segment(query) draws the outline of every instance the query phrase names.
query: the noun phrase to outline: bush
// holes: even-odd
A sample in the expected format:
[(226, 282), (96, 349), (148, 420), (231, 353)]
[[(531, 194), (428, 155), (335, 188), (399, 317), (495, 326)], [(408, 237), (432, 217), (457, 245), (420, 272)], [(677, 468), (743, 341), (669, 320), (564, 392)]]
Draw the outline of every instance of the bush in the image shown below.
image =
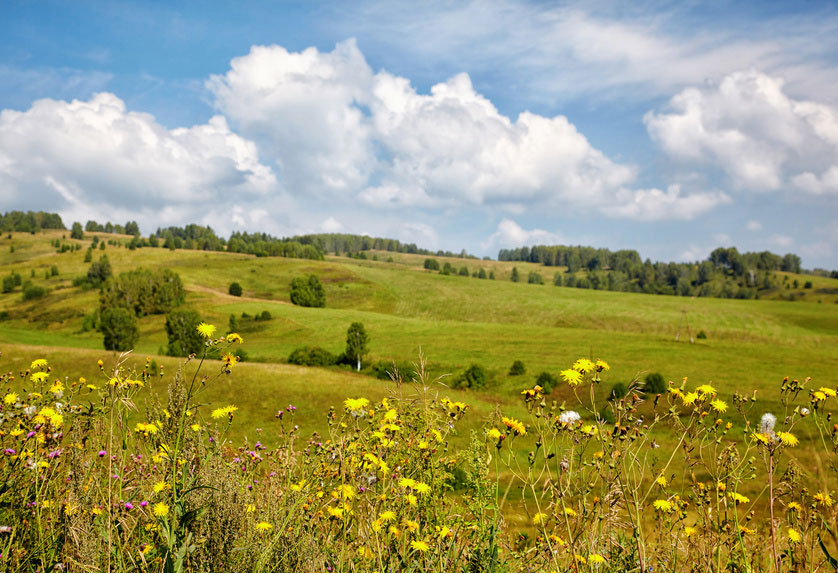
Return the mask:
[(168, 338), (168, 345), (165, 353), (170, 356), (182, 356), (200, 353), (204, 347), (204, 339), (197, 329), (202, 320), (196, 310), (188, 309), (177, 309), (167, 314), (165, 327)]
[(139, 337), (139, 331), (136, 322), (136, 315), (131, 311), (121, 307), (103, 309), (100, 315), (100, 330), (103, 334), (103, 342), (106, 350), (121, 351), (127, 351), (132, 349)]
[(508, 375), (511, 376), (517, 376), (522, 375), (526, 373), (526, 369), (524, 363), (519, 360), (515, 360), (510, 368)]
[(435, 259), (429, 258), (424, 260), (424, 268), (428, 270), (437, 271), (440, 269), (439, 262)]
[(272, 316), (270, 312), (267, 310), (263, 310), (258, 316), (258, 320), (263, 321), (268, 321), (272, 320)]
[(467, 277), (469, 276), (469, 272), (467, 267), (466, 266), (462, 266), (459, 270), (458, 274), (460, 275), (458, 276), (463, 276)]
[(3, 278), (2, 283), (2, 293), (9, 293), (13, 291), (16, 285), (15, 283), (15, 279), (13, 275), (8, 275)]
[(116, 278), (111, 278), (104, 283), (100, 295), (100, 308), (123, 307), (133, 311), (138, 317), (154, 314), (160, 314), (167, 313), (185, 301), (185, 292), (179, 275), (171, 270), (163, 269), (153, 271), (140, 268), (135, 270), (122, 273)]
[(612, 387), (608, 397), (608, 401), (615, 401), (625, 397), (627, 395), (628, 389), (625, 383), (617, 382)]
[(232, 282), (229, 286), (228, 291), (230, 295), (238, 297), (242, 296), (243, 290), (241, 286), (238, 282)]
[(22, 297), (23, 301), (28, 301), (41, 298), (47, 295), (48, 291), (45, 287), (29, 284), (23, 290)]
[(543, 284), (543, 279), (540, 273), (532, 271), (528, 275), (528, 284), (536, 284), (540, 285)]
[(290, 299), (293, 304), (305, 307), (315, 307), (320, 308), (325, 307), (326, 302), (325, 291), (317, 275), (312, 274), (310, 275), (296, 278), (292, 280), (290, 288)]
[(701, 330), (697, 333), (696, 338), (699, 339), (707, 339), (707, 335), (704, 330)]
[(648, 394), (658, 394), (665, 393), (668, 387), (667, 383), (663, 376), (659, 373), (655, 372), (656, 373), (651, 373), (646, 376), (643, 387), (643, 391)]
[(487, 383), (487, 377), (484, 369), (480, 366), (476, 364), (472, 364), (469, 368), (464, 371), (455, 381), (454, 386), (459, 388), (474, 389), (485, 387)]
[(98, 262), (93, 262), (89, 268), (87, 275), (87, 280), (90, 285), (95, 287), (100, 285), (110, 278), (112, 274), (111, 266), (106, 255), (102, 255)]
[(292, 364), (307, 366), (329, 366), (337, 364), (337, 356), (319, 347), (313, 347), (305, 346), (294, 350), (289, 356), (288, 362)]
[(814, 286), (813, 285), (812, 281), (807, 280), (804, 284), (804, 289), (810, 289)]
[(374, 375), (377, 379), (384, 380), (393, 380), (393, 377), (398, 373), (402, 380), (408, 381), (412, 379), (415, 372), (415, 368), (410, 362), (398, 362), (394, 361), (380, 360), (373, 364), (371, 368)]
[(517, 267), (513, 267), (511, 274), (510, 279), (513, 282), (519, 282), (520, 279), (519, 274)]
[(536, 384), (542, 387), (545, 394), (549, 394), (558, 384), (558, 380), (554, 377), (547, 371), (540, 373), (536, 380)]

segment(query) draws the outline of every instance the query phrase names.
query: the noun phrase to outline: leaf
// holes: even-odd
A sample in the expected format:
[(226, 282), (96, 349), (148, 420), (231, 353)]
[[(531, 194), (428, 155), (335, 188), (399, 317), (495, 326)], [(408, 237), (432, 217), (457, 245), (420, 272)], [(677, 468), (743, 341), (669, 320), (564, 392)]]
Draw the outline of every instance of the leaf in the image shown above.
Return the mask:
[(833, 569), (838, 569), (838, 559), (834, 558), (829, 552), (821, 538), (820, 532), (818, 535), (818, 541), (821, 548), (825, 555), (827, 560), (830, 564)]

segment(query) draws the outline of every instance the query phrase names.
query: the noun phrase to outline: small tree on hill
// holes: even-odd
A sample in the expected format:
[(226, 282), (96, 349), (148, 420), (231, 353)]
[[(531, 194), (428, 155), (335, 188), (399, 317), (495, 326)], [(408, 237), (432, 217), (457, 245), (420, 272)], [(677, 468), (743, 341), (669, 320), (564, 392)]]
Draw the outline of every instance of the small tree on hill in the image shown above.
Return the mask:
[(428, 270), (438, 270), (440, 269), (439, 262), (435, 259), (431, 258), (427, 258), (424, 262), (424, 268)]
[(102, 255), (98, 262), (93, 262), (89, 268), (87, 275), (88, 283), (93, 286), (98, 286), (105, 282), (112, 274), (111, 266), (106, 255)]
[(368, 343), (368, 336), (362, 323), (358, 322), (354, 322), (350, 326), (347, 332), (346, 345), (346, 349), (345, 353), (347, 357), (356, 363), (356, 370), (360, 372), (361, 366), (362, 358), (368, 351), (367, 343)]
[(181, 356), (200, 353), (204, 346), (204, 340), (201, 334), (197, 331), (197, 327), (202, 321), (196, 310), (177, 309), (172, 311), (167, 315), (165, 328), (168, 336), (168, 345), (165, 353), (170, 356)]
[(557, 379), (551, 374), (547, 371), (540, 373), (536, 380), (536, 384), (542, 387), (545, 394), (549, 394), (556, 386), (558, 383)]
[(240, 297), (243, 292), (241, 285), (237, 282), (232, 282), (229, 287), (228, 291), (230, 295)]
[(316, 275), (312, 274), (308, 276), (298, 277), (292, 280), (290, 290), (290, 299), (293, 304), (306, 307), (325, 307), (326, 300), (325, 295), (325, 291), (322, 284)]
[(487, 383), (487, 376), (483, 368), (477, 364), (473, 364), (461, 374), (455, 382), (455, 386), (462, 388), (475, 389), (484, 387)]
[(526, 369), (524, 363), (519, 360), (515, 360), (512, 365), (509, 371), (509, 376), (518, 376), (522, 375), (526, 373)]
[(513, 267), (511, 274), (510, 279), (513, 282), (517, 282), (520, 280), (519, 273), (517, 269), (517, 267)]
[(82, 226), (79, 222), (74, 222), (72, 226), (70, 237), (73, 239), (77, 239), (79, 240), (83, 239), (84, 234)]
[(103, 334), (103, 342), (106, 350), (121, 351), (127, 351), (132, 349), (139, 337), (139, 331), (136, 322), (136, 315), (131, 311), (121, 307), (102, 309), (100, 313), (99, 329)]
[(667, 383), (663, 376), (659, 373), (649, 373), (646, 377), (643, 387), (643, 391), (648, 394), (661, 394), (667, 391)]

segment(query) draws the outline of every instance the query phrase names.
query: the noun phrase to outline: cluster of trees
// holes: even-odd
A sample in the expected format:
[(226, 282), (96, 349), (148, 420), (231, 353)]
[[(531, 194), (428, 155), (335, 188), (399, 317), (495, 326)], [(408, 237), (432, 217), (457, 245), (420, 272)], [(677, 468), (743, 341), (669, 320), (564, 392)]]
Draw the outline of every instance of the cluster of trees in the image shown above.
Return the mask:
[(476, 271), (470, 271), (468, 267), (464, 265), (457, 269), (449, 262), (446, 261), (441, 267), (438, 260), (431, 258), (424, 260), (424, 268), (431, 271), (437, 271), (442, 275), (456, 275), (468, 277), (469, 276), (481, 279), (496, 279), (493, 271), (487, 273), (485, 269), (481, 267)]
[(0, 231), (7, 232), (25, 232), (34, 233), (43, 229), (55, 229), (66, 230), (59, 214), (40, 211), (35, 212), (31, 211), (11, 211), (0, 214)]
[(415, 243), (403, 243), (398, 240), (392, 239), (350, 234), (316, 234), (297, 236), (290, 238), (306, 245), (310, 244), (316, 246), (326, 253), (343, 254), (357, 253), (363, 251), (374, 250), (425, 255), (435, 255), (441, 257), (452, 257), (476, 259), (475, 256), (467, 254), (465, 249), (458, 253), (440, 250), (435, 252), (420, 248)]
[(361, 371), (363, 358), (368, 354), (369, 337), (363, 324), (359, 322), (353, 322), (347, 330), (345, 351), (341, 354), (336, 355), (322, 348), (308, 346), (297, 348), (289, 355), (288, 363), (307, 366), (319, 366), (348, 365), (354, 367), (357, 371)]
[[(776, 289), (779, 283), (774, 271), (801, 272), (801, 260), (796, 254), (780, 256), (769, 252), (739, 253), (736, 248), (717, 248), (705, 261), (693, 263), (655, 262), (643, 261), (635, 250), (615, 251), (577, 246), (536, 246), (500, 250), (498, 260), (535, 262), (548, 266), (566, 266), (565, 274), (555, 273), (553, 283), (558, 286), (690, 296), (702, 296), (732, 298), (756, 298), (761, 290)], [(543, 278), (536, 272), (530, 272), (528, 283), (543, 284)], [(517, 269), (513, 269), (512, 281), (520, 281)]]
[(325, 307), (326, 303), (325, 290), (317, 275), (312, 274), (310, 275), (295, 278), (291, 281), (290, 288), (290, 301), (296, 305), (306, 307), (316, 307), (320, 308)]
[(140, 234), (140, 230), (137, 222), (133, 221), (126, 222), (125, 225), (115, 224), (108, 222), (101, 224), (93, 220), (88, 220), (84, 227), (84, 232), (95, 233), (120, 234), (139, 236)]

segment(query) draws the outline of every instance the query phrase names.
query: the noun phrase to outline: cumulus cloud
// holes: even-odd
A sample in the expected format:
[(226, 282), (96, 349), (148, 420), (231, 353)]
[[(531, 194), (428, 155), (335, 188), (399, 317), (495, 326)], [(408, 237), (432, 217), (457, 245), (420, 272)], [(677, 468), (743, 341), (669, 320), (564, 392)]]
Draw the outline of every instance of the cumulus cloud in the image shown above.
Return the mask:
[(775, 191), (791, 186), (805, 192), (821, 194), (838, 192), (838, 110), (825, 104), (793, 99), (786, 94), (783, 80), (753, 70), (726, 75), (718, 84), (684, 90), (671, 99), (668, 112), (648, 112), (644, 119), (649, 134), (670, 156), (686, 165), (713, 166), (723, 171), (736, 188), (754, 191)]
[(277, 184), (271, 169), (261, 164), (255, 144), (231, 132), (224, 117), (214, 116), (207, 124), (169, 130), (158, 124), (152, 116), (127, 110), (124, 102), (113, 94), (99, 93), (87, 101), (38, 100), (26, 111), (3, 110), (0, 114), (0, 187), (8, 195), (3, 203), (48, 206), (84, 219), (84, 214), (100, 214), (102, 218), (115, 219), (113, 214), (127, 213), (132, 220), (143, 214), (155, 214), (153, 220), (162, 221), (170, 214), (175, 217), (202, 204), (209, 204), (238, 197), (261, 196), (274, 190)]
[(492, 102), (474, 89), (469, 75), (461, 73), (431, 87), (429, 94), (419, 93), (407, 79), (382, 71), (373, 73), (355, 42), (349, 39), (326, 53), (310, 48), (296, 54), (278, 46), (254, 46), (248, 55), (234, 59), (227, 74), (214, 76), (206, 84), (215, 96), (215, 105), (244, 136), (258, 142), (278, 167), (283, 184), (298, 194), (360, 202), (376, 208), (457, 209), (465, 206), (538, 204), (599, 209), (617, 217), (650, 220), (673, 216), (687, 220), (726, 200), (720, 194), (630, 189), (637, 174), (637, 167), (616, 162), (597, 149), (563, 116), (547, 117), (524, 111), (514, 120), (500, 113)]
[(762, 225), (759, 221), (755, 220), (749, 220), (746, 225), (746, 229), (749, 231), (759, 231), (762, 229)]
[(560, 234), (540, 229), (534, 229), (528, 230), (523, 228), (515, 221), (505, 217), (498, 225), (497, 229), (485, 242), (481, 244), (481, 249), (485, 251), (501, 248), (518, 247), (526, 245), (534, 245), (538, 244), (547, 245), (561, 244), (566, 242)]

